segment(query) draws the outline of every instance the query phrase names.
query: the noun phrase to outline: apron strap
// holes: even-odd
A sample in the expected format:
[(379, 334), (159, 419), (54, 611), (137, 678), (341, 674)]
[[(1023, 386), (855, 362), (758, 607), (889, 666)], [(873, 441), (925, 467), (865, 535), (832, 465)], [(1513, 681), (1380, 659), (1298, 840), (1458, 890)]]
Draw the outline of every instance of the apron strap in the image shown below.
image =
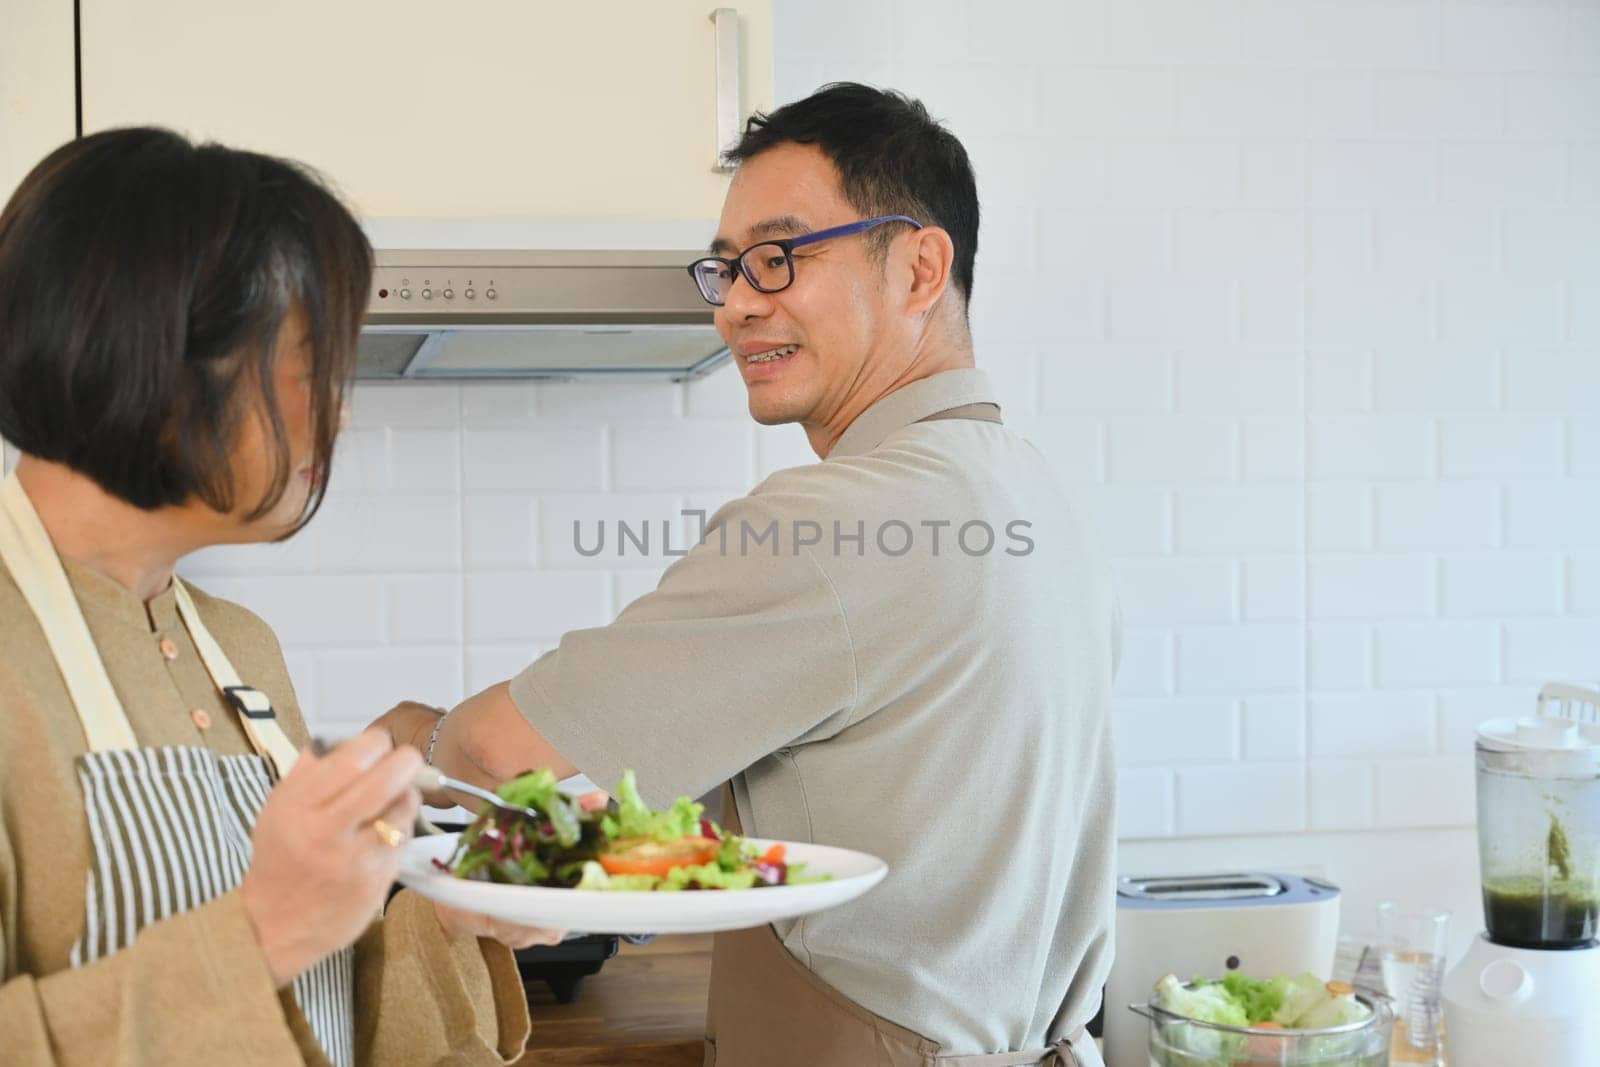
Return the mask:
[(1077, 1031), (1046, 1049), (1019, 1052), (980, 1054), (948, 1057), (942, 1056), (936, 1058), (934, 1062), (940, 1067), (1078, 1067), (1082, 1062), (1074, 1050), (1082, 1044), (1094, 1044), (1085, 1027), (1080, 1027)]
[(61, 563), (43, 525), (14, 472), (0, 484), (0, 556), (39, 623), (79, 716), (90, 752), (137, 748), (137, 743)]
[(258, 690), (243, 683), (225, 654), (206, 628), (185, 584), (174, 574), (172, 583), (179, 612), (214, 683), (239, 713), (242, 726), (256, 752), (271, 762), (280, 780), (288, 773), (298, 757), (297, 751), (284, 732), (269, 698)]

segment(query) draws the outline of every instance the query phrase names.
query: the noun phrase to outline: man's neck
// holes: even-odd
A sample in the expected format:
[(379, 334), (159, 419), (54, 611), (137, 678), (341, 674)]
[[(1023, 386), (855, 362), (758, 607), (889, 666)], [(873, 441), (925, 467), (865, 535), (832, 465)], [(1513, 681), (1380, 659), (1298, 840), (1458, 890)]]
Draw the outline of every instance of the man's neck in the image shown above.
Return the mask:
[[(936, 351), (926, 351), (913, 358), (900, 373), (884, 381), (865, 380), (848, 394), (832, 417), (818, 424), (804, 423), (803, 427), (813, 451), (823, 460), (827, 457), (857, 418), (879, 401), (910, 384), (950, 370), (974, 368), (975, 362), (969, 337), (963, 344), (948, 345)], [(869, 365), (879, 361), (880, 356), (875, 355), (869, 359)]]
[(177, 559), (207, 542), (188, 528), (193, 524), (171, 507), (148, 512), (111, 495), (87, 477), (63, 465), (24, 455), (19, 461), (15, 472), (58, 553), (104, 574), (146, 602), (168, 587)]

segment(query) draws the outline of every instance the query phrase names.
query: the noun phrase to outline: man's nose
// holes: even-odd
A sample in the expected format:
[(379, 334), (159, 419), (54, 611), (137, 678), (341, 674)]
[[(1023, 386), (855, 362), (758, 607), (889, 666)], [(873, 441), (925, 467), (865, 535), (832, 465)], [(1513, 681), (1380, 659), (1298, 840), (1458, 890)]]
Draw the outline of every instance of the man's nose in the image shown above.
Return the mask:
[(736, 274), (724, 298), (724, 303), (717, 311), (717, 318), (736, 324), (764, 317), (771, 314), (773, 303), (772, 295), (757, 290), (741, 272)]

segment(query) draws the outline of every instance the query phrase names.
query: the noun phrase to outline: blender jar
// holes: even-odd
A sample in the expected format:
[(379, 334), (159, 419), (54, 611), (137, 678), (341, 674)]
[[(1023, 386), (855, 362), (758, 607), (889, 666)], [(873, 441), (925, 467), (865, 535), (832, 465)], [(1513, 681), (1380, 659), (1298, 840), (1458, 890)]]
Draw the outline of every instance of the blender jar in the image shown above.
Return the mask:
[(1479, 844), (1486, 929), (1491, 941), (1511, 947), (1531, 949), (1589, 948), (1600, 940), (1600, 727), (1550, 717), (1489, 721), (1480, 728), (1476, 747)]

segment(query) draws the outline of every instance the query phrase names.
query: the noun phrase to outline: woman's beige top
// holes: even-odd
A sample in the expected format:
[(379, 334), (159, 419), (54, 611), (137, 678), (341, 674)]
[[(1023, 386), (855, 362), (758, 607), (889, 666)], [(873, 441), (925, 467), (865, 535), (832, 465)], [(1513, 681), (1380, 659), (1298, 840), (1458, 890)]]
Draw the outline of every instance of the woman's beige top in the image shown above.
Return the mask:
[[(21, 1064), (193, 1063), (288, 1064), (320, 1060), (320, 1049), (289, 998), (275, 989), (236, 890), (143, 930), (132, 947), (77, 970), (70, 966), (71, 949), (83, 933), (90, 845), (75, 761), (87, 750), (81, 726), (41, 630), (8, 573), (0, 569), (0, 975), (0, 1023), (5, 1062)], [(507, 949), (492, 942), (446, 939), (427, 903), (402, 892), (355, 947), (356, 1058), (362, 1064), (503, 1063), (519, 1056), (529, 1031), (526, 1006), (514, 960)], [(140, 746), (200, 745), (223, 757), (253, 752), (235, 713), (217, 690), (181, 621), (171, 589), (147, 604), (104, 575), (64, 559), (74, 593)], [(269, 696), (293, 742), (308, 739), (277, 640), (263, 621), (237, 606), (193, 590), (200, 616), (245, 680)]]

